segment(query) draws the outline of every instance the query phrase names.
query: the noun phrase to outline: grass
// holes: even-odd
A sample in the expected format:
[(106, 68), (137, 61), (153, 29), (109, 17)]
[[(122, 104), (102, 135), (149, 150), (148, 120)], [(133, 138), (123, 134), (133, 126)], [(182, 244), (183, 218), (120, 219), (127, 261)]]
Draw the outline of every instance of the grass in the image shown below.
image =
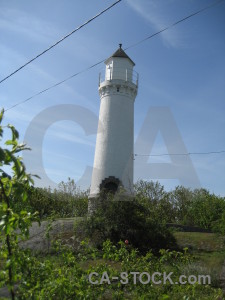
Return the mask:
[[(209, 275), (211, 276), (212, 284), (213, 286), (218, 287), (222, 284), (220, 279), (223, 271), (225, 276), (225, 270), (224, 272), (223, 267), (225, 260), (225, 236), (220, 235), (213, 233), (191, 232), (173, 232), (179, 247), (182, 249), (186, 247), (188, 248), (190, 253), (195, 257), (194, 262), (187, 267), (184, 272), (190, 275), (195, 274), (197, 275), (202, 274)], [(101, 264), (105, 263), (111, 265), (113, 269), (120, 270), (120, 263), (110, 262), (107, 260), (96, 258), (95, 260), (89, 259), (86, 261), (80, 262), (80, 265), (83, 270), (87, 270), (89, 267), (94, 267)], [(73, 236), (74, 232), (69, 232), (68, 234), (64, 233), (61, 237), (62, 240), (69, 240), (69, 238)]]
[[(194, 255), (195, 259), (193, 264), (191, 264), (184, 272), (191, 274), (206, 274), (211, 276), (213, 286), (218, 287), (220, 284), (220, 278), (223, 270), (223, 266), (225, 261), (225, 236), (220, 235), (213, 233), (189, 232), (173, 232), (174, 235), (177, 241), (179, 247), (182, 249), (186, 247), (189, 248), (190, 253)], [(110, 262), (108, 260), (100, 259), (93, 260), (89, 259), (84, 262), (80, 262), (80, 265), (83, 270), (85, 270), (92, 266), (96, 266), (100, 264), (105, 263), (111, 265), (115, 270), (120, 270), (120, 263)], [(71, 233), (68, 235), (64, 234), (63, 239), (67, 239), (70, 237)]]
[(224, 278), (221, 281), (221, 277), (224, 277), (225, 277), (224, 271), (225, 257), (225, 238), (224, 236), (213, 233), (186, 232), (185, 232), (174, 232), (174, 235), (177, 240), (178, 245), (182, 248), (187, 247), (194, 256), (195, 260), (193, 264), (191, 264), (185, 272), (191, 274), (206, 274), (211, 276), (211, 284), (216, 287), (223, 285)]
[(194, 252), (203, 251), (211, 252), (220, 251), (225, 251), (225, 236), (219, 235), (215, 233), (211, 233), (191, 232), (174, 232), (174, 235), (177, 241), (179, 246), (182, 248), (187, 247)]
[(82, 270), (86, 271), (91, 267), (95, 267), (101, 264), (106, 264), (111, 267), (115, 270), (119, 272), (121, 272), (121, 262), (106, 260), (108, 259), (99, 258), (94, 260), (88, 259), (87, 261), (83, 261), (79, 263), (79, 264), (82, 269)]
[[(223, 266), (225, 261), (225, 237), (214, 233), (188, 232), (174, 232), (174, 235), (180, 248), (182, 249), (188, 247), (190, 251), (195, 257), (194, 263), (189, 266), (188, 270), (184, 270), (190, 274), (207, 274), (211, 275), (213, 285), (218, 287), (220, 283), (220, 278), (223, 270)], [(106, 263), (112, 266), (115, 270), (120, 270), (120, 263), (112, 262), (107, 260), (101, 259), (92, 260), (91, 258), (86, 261), (80, 262), (80, 265), (83, 270), (85, 270), (92, 266), (96, 266), (103, 263)]]
[[(174, 232), (174, 235), (180, 248), (188, 247), (195, 258), (194, 262), (186, 267), (185, 265), (182, 271), (182, 274), (189, 275), (210, 275), (212, 280), (211, 285), (213, 287), (218, 288), (221, 283), (219, 279), (225, 259), (225, 242), (224, 244), (225, 237), (223, 236), (212, 233), (184, 232)], [(98, 257), (94, 259), (87, 258), (89, 259), (79, 262), (79, 265), (84, 272), (88, 270), (91, 267), (97, 267), (100, 265), (107, 265), (117, 272), (121, 272), (121, 263)], [(39, 260), (43, 262), (46, 260), (50, 260), (54, 264), (54, 268), (61, 268), (62, 264), (64, 264), (63, 258), (60, 254), (59, 256), (52, 253), (46, 253), (37, 255)], [(134, 291), (129, 292), (129, 290), (125, 291), (126, 299), (137, 299), (137, 296)], [(104, 294), (101, 299), (113, 299), (112, 291), (106, 289)], [(69, 231), (68, 235), (63, 235), (66, 239), (70, 238), (71, 233)], [(204, 300), (205, 295), (206, 294), (202, 295)], [(200, 299), (199, 296), (195, 299)], [(9, 299), (7, 298), (0, 298), (1, 299)], [(180, 293), (182, 290), (180, 287)], [(224, 297), (219, 299), (225, 299)]]

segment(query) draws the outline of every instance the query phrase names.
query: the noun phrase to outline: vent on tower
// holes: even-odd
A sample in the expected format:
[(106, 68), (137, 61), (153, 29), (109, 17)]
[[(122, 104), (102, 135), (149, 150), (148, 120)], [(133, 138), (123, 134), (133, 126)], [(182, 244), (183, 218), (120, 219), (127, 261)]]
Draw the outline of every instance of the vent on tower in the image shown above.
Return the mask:
[(121, 187), (121, 183), (119, 179), (113, 176), (109, 176), (109, 177), (104, 179), (100, 185), (100, 191), (107, 192), (114, 194), (116, 193), (119, 187), (120, 185)]

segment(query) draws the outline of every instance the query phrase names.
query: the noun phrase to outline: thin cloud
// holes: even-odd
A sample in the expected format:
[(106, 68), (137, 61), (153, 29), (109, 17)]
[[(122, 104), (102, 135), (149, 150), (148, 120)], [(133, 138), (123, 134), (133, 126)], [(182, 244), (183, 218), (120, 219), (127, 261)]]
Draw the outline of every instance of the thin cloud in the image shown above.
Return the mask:
[(53, 39), (60, 34), (60, 30), (54, 26), (50, 23), (38, 18), (24, 12), (13, 9), (1, 9), (0, 14), (0, 28), (6, 30), (10, 32), (21, 34), (34, 40), (40, 42), (44, 43), (48, 42)]
[[(148, 1), (127, 0), (127, 4), (137, 13), (154, 27), (155, 30), (158, 31), (169, 25), (171, 23), (166, 23), (165, 19), (167, 17), (159, 12), (159, 8), (156, 3), (153, 2), (148, 0)], [(161, 34), (160, 36), (163, 41), (166, 45), (174, 48), (178, 48), (181, 44), (181, 43), (177, 30), (173, 28), (173, 29), (167, 31)]]
[(95, 147), (95, 143), (90, 141), (90, 140), (80, 137), (74, 135), (74, 134), (67, 133), (61, 132), (63, 133), (57, 132), (51, 132), (51, 136), (54, 136), (56, 138), (67, 141), (71, 142), (88, 146), (93, 147)]
[[(56, 83), (61, 79), (52, 75), (51, 73), (40, 67), (36, 63), (29, 66), (32, 76), (27, 78), (27, 82), (29, 82), (29, 86), (32, 86), (33, 83), (39, 82), (43, 82), (43, 90), (47, 86)], [(93, 109), (95, 108), (95, 103), (94, 103), (88, 99), (83, 94), (79, 93), (67, 83), (65, 83), (59, 87), (60, 90), (67, 93), (70, 97), (70, 100), (72, 96), (73, 101), (77, 103), (82, 105), (86, 104)], [(24, 55), (20, 54), (9, 47), (1, 45), (0, 48), (0, 56), (5, 57), (5, 61), (0, 61), (0, 65), (2, 64), (6, 65), (6, 61), (13, 61), (15, 65), (19, 65), (23, 62), (27, 60), (27, 59)], [(5, 93), (1, 93), (1, 104), (6, 110), (19, 101), (17, 99), (10, 98), (10, 95)], [(34, 114), (39, 112), (39, 101), (36, 99), (31, 100), (35, 106), (35, 110), (33, 105), (29, 105), (29, 110), (28, 115), (30, 120), (32, 115), (31, 110)], [(7, 112), (8, 117), (15, 115), (11, 112), (18, 110), (18, 118), (21, 120), (20, 109), (16, 108)], [(31, 91), (27, 96), (21, 96), (21, 101), (25, 100), (28, 97), (32, 95)], [(21, 105), (22, 111), (26, 109), (26, 105)], [(4, 66), (1, 67), (4, 69)], [(35, 94), (35, 91), (32, 93)]]

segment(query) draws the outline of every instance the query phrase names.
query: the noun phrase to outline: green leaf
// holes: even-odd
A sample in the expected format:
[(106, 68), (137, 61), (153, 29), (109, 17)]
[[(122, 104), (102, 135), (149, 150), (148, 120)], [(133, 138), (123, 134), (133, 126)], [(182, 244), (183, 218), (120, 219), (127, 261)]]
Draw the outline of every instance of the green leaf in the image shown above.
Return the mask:
[(0, 125), (2, 121), (3, 120), (4, 110), (5, 109), (2, 109), (0, 115)]
[(8, 267), (11, 266), (11, 260), (9, 258), (6, 263), (6, 268), (10, 268)]
[(9, 124), (8, 125), (7, 127), (11, 129), (12, 135), (12, 140), (14, 141), (19, 138), (19, 133), (18, 132), (13, 125)]
[(11, 140), (7, 140), (5, 143), (5, 145), (17, 145), (17, 141), (15, 140), (16, 141)]
[(7, 149), (5, 151), (6, 156), (5, 157), (5, 163), (9, 164), (13, 162), (14, 164), (13, 168), (12, 169), (14, 170), (15, 174), (18, 178), (24, 173), (25, 173), (25, 168), (22, 162), (16, 157)]
[(7, 204), (3, 202), (0, 203), (0, 207), (1, 215), (2, 217), (0, 218), (4, 219), (6, 216), (7, 215), (3, 215), (3, 217), (2, 215), (2, 212), (6, 212), (7, 210)]
[(12, 162), (11, 156), (11, 152), (7, 149), (5, 149), (4, 153), (5, 155), (5, 159), (4, 157), (5, 163), (6, 164), (8, 164)]
[(20, 213), (22, 216), (23, 214), (23, 216), (28, 214), (27, 211), (22, 210)]
[(33, 177), (37, 177), (35, 178), (41, 179), (41, 177), (39, 175), (35, 174), (29, 174)]
[(171, 298), (166, 294), (163, 294), (160, 299), (163, 300)]
[(25, 192), (22, 194), (22, 199), (24, 203), (27, 199), (28, 197), (28, 196), (27, 192)]
[(0, 228), (2, 228), (5, 224), (5, 220), (1, 220), (0, 223)]
[(9, 179), (8, 174), (7, 174), (2, 170), (1, 170), (4, 175), (2, 175), (1, 181), (5, 186), (9, 181)]
[(29, 150), (29, 151), (32, 150), (31, 148), (27, 147), (24, 146), (26, 145), (25, 143), (23, 147), (18, 146), (18, 148), (17, 146), (15, 150), (14, 148), (14, 153), (17, 153), (22, 151)]
[(5, 154), (3, 149), (1, 147), (0, 150), (0, 161), (4, 161), (5, 158)]

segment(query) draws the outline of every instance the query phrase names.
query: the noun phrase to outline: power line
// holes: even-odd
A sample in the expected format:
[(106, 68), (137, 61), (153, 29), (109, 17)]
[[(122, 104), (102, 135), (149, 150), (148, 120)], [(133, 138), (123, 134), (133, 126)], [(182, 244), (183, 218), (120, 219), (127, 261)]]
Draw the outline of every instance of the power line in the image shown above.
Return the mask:
[(23, 65), (7, 76), (0, 81), (0, 83), (1, 83), (7, 79), (12, 76), (19, 71), (32, 62), (50, 50), (63, 41), (74, 33), (81, 29), (81, 28), (85, 26), (94, 20), (107, 11), (117, 4), (123, 0), (117, 0), (117, 1), (90, 19), (78, 27), (68, 34), (66, 35), (43, 51), (27, 62)]
[(180, 23), (187, 20), (188, 19), (198, 14), (199, 14), (204, 11), (213, 7), (214, 6), (218, 5), (219, 3), (225, 1), (223, 0), (219, 0), (197, 11), (181, 19), (168, 26), (153, 34), (131, 45), (124, 49), (125, 50), (129, 49), (136, 46), (145, 41), (157, 35), (158, 35), (174, 26), (175, 26)]
[(87, 71), (100, 64), (105, 61), (105, 59), (96, 63), (85, 69), (74, 74), (59, 82), (45, 89), (44, 89), (37, 93), (22, 101), (17, 103), (6, 109), (5, 108), (5, 112), (10, 110), (24, 103), (29, 101), (39, 95), (45, 92), (58, 86), (72, 78), (78, 76), (78, 75)]
[[(49, 87), (45, 89), (44, 89), (37, 93), (24, 100), (19, 102), (12, 106), (6, 109), (5, 108), (5, 112), (10, 110), (14, 108), (19, 105), (29, 101), (39, 95), (51, 89), (56, 87), (73, 78), (89, 70), (105, 61), (107, 58), (104, 59), (94, 64), (87, 68), (80, 71)], [(225, 0), (220, 0), (206, 7), (179, 20), (174, 23), (155, 33), (141, 40), (136, 43), (131, 45), (124, 49), (126, 50), (136, 46), (142, 43), (147, 40), (152, 38), (157, 35), (182, 22), (206, 10), (224, 1)], [(118, 1), (113, 4), (115, 5)]]
[(134, 154), (135, 158), (137, 156), (146, 156), (150, 157), (150, 156), (154, 157), (165, 156), (181, 156), (198, 155), (207, 155), (216, 154), (225, 153), (225, 150), (220, 150), (222, 151), (218, 151), (202, 152), (194, 152), (180, 153), (176, 153), (168, 154), (170, 153), (158, 154)]

